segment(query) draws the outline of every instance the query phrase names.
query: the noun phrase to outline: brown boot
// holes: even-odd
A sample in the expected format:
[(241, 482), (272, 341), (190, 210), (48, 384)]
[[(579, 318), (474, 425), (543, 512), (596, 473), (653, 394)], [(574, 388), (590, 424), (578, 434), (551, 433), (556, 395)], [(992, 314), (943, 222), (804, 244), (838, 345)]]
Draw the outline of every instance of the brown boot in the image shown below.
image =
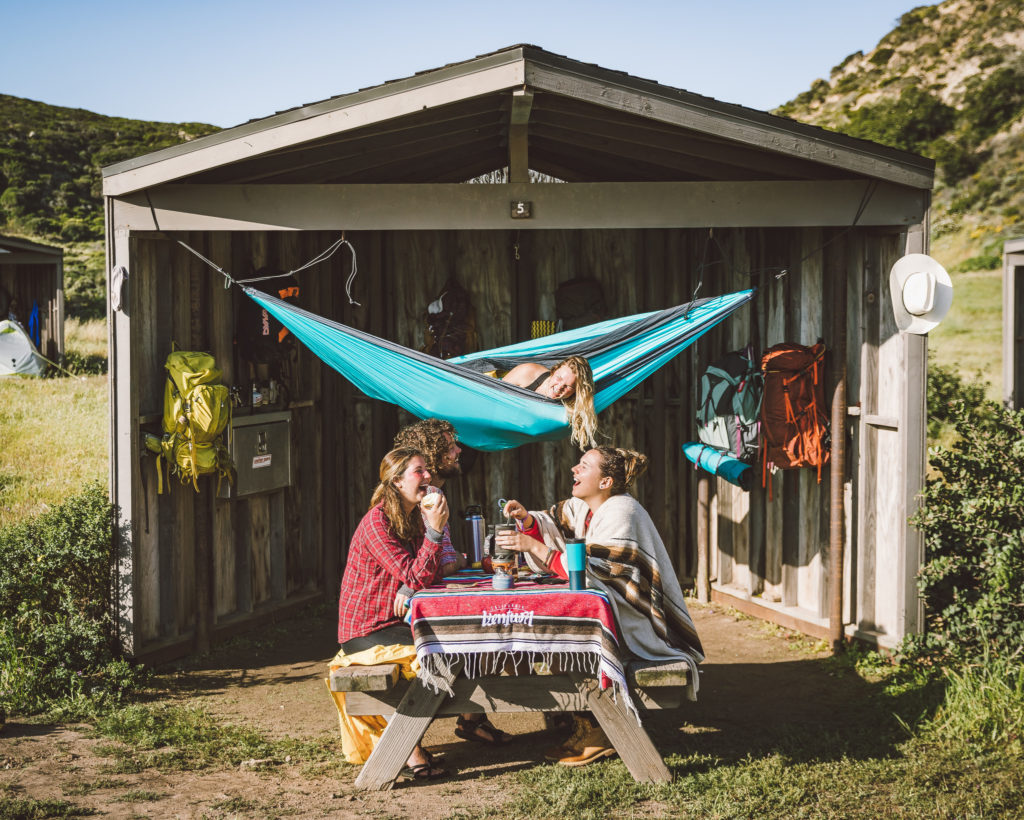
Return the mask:
[(558, 764), (569, 767), (580, 767), (603, 758), (613, 756), (616, 752), (601, 727), (590, 727), (578, 742), (574, 753), (559, 759)]
[(557, 761), (567, 756), (578, 753), (579, 749), (579, 743), (583, 737), (591, 728), (588, 722), (574, 715), (573, 718), (573, 730), (569, 737), (559, 745), (553, 746), (545, 750), (543, 754), (545, 758), (550, 761)]

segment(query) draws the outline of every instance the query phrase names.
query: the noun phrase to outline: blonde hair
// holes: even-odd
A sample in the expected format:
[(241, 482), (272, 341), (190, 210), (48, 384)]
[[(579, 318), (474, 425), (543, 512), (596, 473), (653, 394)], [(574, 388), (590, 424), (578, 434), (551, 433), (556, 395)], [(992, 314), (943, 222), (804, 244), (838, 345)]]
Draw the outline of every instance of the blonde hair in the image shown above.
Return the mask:
[(384, 514), (398, 538), (404, 541), (412, 540), (425, 534), (422, 514), (417, 506), (409, 514), (405, 513), (402, 503), (402, 497), (395, 484), (395, 480), (401, 478), (413, 457), (423, 457), (419, 449), (408, 447), (399, 447), (388, 452), (382, 460), (379, 470), (380, 482), (373, 492), (370, 504), (370, 510), (381, 503)]
[(567, 411), (571, 435), (571, 441), (583, 450), (595, 446), (598, 421), (593, 400), (595, 390), (593, 374), (590, 366), (586, 359), (578, 356), (570, 356), (550, 369), (552, 374), (562, 366), (567, 366), (576, 377), (574, 392), (571, 398), (563, 401)]
[(592, 448), (600, 454), (602, 460), (601, 469), (601, 476), (612, 478), (611, 495), (623, 494), (646, 470), (648, 465), (648, 456), (633, 450), (604, 446)]

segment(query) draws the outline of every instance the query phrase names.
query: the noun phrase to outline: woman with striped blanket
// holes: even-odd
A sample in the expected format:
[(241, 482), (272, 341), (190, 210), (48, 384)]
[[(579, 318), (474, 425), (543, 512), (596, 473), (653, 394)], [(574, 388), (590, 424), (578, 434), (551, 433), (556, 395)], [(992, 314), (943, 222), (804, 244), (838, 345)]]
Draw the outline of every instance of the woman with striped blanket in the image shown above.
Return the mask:
[[(508, 501), (503, 512), (516, 520), (520, 532), (500, 537), (496, 545), (524, 552), (532, 569), (568, 577), (563, 555), (565, 537), (583, 537), (587, 543), (587, 585), (605, 591), (613, 605), (625, 648), (636, 658), (655, 661), (684, 660), (690, 664), (693, 681), (698, 682), (696, 666), (704, 659), (702, 648), (669, 555), (648, 513), (626, 489), (647, 469), (647, 457), (635, 451), (604, 446), (588, 450), (573, 469), (572, 497), (545, 511), (527, 511), (519, 501)], [(589, 720), (577, 718), (575, 732), (561, 748), (550, 751), (565, 766), (580, 766), (615, 753), (602, 730)]]

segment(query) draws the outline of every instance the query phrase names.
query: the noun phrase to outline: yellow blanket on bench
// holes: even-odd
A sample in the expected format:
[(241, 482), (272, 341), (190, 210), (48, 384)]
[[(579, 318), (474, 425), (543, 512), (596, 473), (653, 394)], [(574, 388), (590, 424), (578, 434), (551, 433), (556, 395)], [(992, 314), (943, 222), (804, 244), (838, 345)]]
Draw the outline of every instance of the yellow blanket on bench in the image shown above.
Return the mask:
[[(343, 752), (347, 763), (362, 764), (366, 762), (387, 725), (387, 720), (381, 716), (352, 716), (347, 714), (345, 707), (345, 693), (330, 691), (330, 680), (326, 677), (325, 682), (338, 710)], [(420, 671), (414, 645), (396, 645), (376, 646), (347, 656), (341, 649), (328, 665), (331, 670), (356, 665), (362, 666), (395, 663), (399, 664), (402, 676), (407, 679), (414, 679)]]

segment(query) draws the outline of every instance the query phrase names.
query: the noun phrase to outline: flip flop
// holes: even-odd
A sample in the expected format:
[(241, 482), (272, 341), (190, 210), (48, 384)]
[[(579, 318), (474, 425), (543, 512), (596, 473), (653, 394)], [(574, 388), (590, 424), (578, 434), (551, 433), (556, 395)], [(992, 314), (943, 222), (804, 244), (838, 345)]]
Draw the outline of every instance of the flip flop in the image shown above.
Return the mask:
[[(510, 740), (511, 736), (496, 727), (484, 716), (477, 719), (467, 719), (460, 717), (457, 721), (457, 725), (454, 732), (457, 737), (468, 741), (497, 746), (503, 745)], [(482, 730), (486, 732), (491, 736), (485, 737), (478, 734)]]
[(434, 757), (431, 753), (424, 750), (424, 754), (426, 758), (425, 762), (414, 765), (408, 765), (404, 766), (400, 773), (401, 776), (415, 780), (431, 780), (440, 779), (448, 776), (449, 772), (442, 767), (436, 765)]

